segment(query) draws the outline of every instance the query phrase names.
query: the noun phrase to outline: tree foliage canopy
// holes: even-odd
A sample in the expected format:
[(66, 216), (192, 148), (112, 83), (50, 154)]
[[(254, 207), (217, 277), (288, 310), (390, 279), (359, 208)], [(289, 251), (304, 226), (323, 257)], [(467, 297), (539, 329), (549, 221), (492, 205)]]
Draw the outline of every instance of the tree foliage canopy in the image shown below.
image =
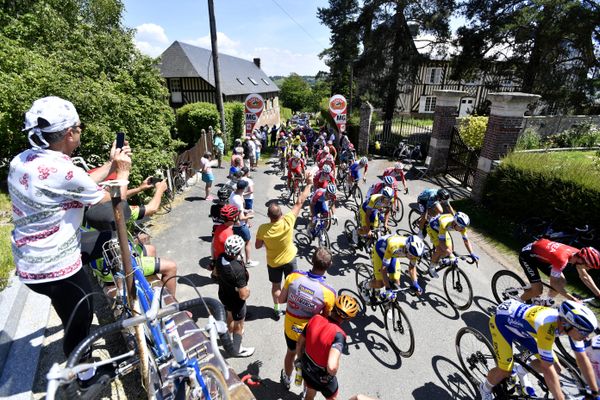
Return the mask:
[(316, 76), (314, 85), (312, 86), (302, 77), (294, 73), (290, 74), (288, 77), (284, 78), (280, 86), (280, 98), (284, 106), (295, 112), (300, 111), (315, 111), (319, 110), (319, 104), (323, 97), (329, 98), (331, 94), (331, 84), (329, 80), (329, 75), (320, 71)]
[(171, 139), (170, 131), (175, 119), (167, 101), (168, 93), (152, 59), (139, 53), (134, 46), (131, 30), (121, 25), (122, 2), (118, 0), (24, 0), (20, 1), (5, 1), (0, 11), (0, 134), (5, 145), (0, 148), (0, 158), (9, 158), (28, 146), (26, 135), (21, 131), (24, 113), (37, 98), (53, 95), (65, 98), (74, 103), (82, 120), (87, 126), (79, 153), (86, 158), (93, 153), (106, 158), (116, 131), (124, 130), (134, 151), (132, 181), (139, 181), (144, 174), (152, 173), (158, 166), (172, 163), (176, 142)]
[(488, 70), (496, 67), (501, 74), (508, 76), (516, 75), (520, 81), (522, 91), (541, 94), (543, 99), (555, 109), (580, 112), (593, 100), (593, 93), (600, 89), (600, 4), (590, 0), (467, 0), (461, 8), (462, 13), (470, 23), (459, 29), (457, 43), (463, 49), (456, 61), (455, 70), (457, 76), (470, 74), (479, 69)]

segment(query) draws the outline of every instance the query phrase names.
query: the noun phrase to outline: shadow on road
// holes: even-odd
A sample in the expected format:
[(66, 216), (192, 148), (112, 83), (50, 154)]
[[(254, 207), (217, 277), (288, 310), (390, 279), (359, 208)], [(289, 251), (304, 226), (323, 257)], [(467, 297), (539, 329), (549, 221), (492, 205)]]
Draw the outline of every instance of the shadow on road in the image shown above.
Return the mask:
[(257, 399), (268, 399), (273, 398), (285, 400), (300, 400), (303, 396), (291, 392), (284, 387), (280, 382), (277, 382), (269, 378), (260, 377), (260, 368), (262, 365), (262, 361), (256, 361), (249, 364), (244, 371), (238, 374), (241, 380), (247, 374), (259, 377), (261, 380), (260, 384), (256, 386), (249, 386), (249, 388), (253, 394)]
[(185, 197), (184, 200), (190, 202), (198, 201), (202, 201), (206, 198), (203, 197), (195, 196), (187, 196), (189, 197)]
[(491, 307), (495, 308), (498, 304), (493, 300), (485, 297), (479, 296), (474, 296), (473, 301), (474, 299), (474, 304), (485, 314), (489, 316), (491, 315), (490, 308)]
[(180, 278), (177, 280), (178, 284), (183, 284), (192, 287), (200, 287), (213, 284), (217, 284), (210, 277), (206, 277), (195, 273), (190, 274), (182, 276), (188, 279), (182, 279)]
[(489, 316), (483, 312), (477, 311), (469, 311), (462, 314), (461, 317), (466, 325), (476, 329), (485, 335), (490, 342), (492, 342), (490, 333), (489, 332)]
[[(275, 320), (273, 308), (264, 306), (247, 305), (247, 314), (245, 320), (250, 321), (262, 319), (271, 319)], [(280, 318), (284, 318), (283, 316)]]
[(475, 399), (477, 396), (477, 392), (459, 365), (453, 361), (442, 356), (436, 356), (432, 358), (432, 367), (439, 380), (450, 393), (452, 399), (465, 400)]

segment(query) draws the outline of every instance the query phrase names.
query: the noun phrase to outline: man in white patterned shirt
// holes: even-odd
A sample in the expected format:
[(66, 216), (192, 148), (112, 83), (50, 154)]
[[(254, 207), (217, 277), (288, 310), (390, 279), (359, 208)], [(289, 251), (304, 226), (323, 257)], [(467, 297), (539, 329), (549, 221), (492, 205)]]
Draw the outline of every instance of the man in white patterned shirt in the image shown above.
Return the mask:
[[(65, 326), (80, 299), (92, 291), (88, 276), (82, 268), (80, 227), (82, 222), (84, 207), (110, 200), (109, 193), (97, 185), (115, 170), (119, 179), (127, 180), (131, 163), (129, 146), (124, 146), (122, 150), (112, 147), (110, 160), (91, 175), (72, 163), (70, 156), (79, 145), (85, 127), (72, 103), (57, 97), (47, 97), (35, 101), (25, 117), (25, 129), (32, 147), (20, 153), (11, 161), (8, 179), (8, 186), (13, 208), (14, 229), (11, 237), (13, 253), (19, 278), (33, 291), (50, 297), (53, 306)], [(89, 297), (76, 311), (70, 327), (64, 334), (63, 350), (67, 356), (89, 332), (93, 314), (93, 301)], [(91, 371), (79, 377), (84, 380), (95, 373)]]

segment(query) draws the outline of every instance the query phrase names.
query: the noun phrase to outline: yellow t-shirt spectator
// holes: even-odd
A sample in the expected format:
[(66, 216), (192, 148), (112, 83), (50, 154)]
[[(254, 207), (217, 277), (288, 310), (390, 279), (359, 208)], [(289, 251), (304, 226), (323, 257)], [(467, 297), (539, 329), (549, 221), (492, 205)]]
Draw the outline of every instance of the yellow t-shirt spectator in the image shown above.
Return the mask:
[(293, 241), (294, 226), (296, 221), (296, 217), (293, 212), (289, 212), (276, 222), (263, 224), (259, 227), (256, 238), (263, 241), (266, 247), (267, 265), (273, 268), (276, 268), (291, 262), (296, 255), (297, 249)]

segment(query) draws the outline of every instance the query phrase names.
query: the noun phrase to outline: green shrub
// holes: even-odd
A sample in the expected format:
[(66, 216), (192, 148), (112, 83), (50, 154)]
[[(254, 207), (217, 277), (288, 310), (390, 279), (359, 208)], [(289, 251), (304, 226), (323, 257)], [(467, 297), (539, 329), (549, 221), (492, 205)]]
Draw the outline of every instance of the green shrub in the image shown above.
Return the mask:
[(563, 210), (571, 216), (570, 225), (589, 224), (600, 228), (600, 215), (597, 211), (597, 205), (600, 201), (600, 171), (591, 167), (593, 161), (588, 158), (576, 158), (558, 157), (551, 153), (513, 153), (505, 157), (500, 165), (490, 176), (486, 184), (484, 201), (496, 214), (509, 217), (516, 221), (532, 216), (537, 216), (551, 220), (556, 214), (555, 207)]
[(546, 141), (547, 146), (555, 148), (580, 147), (592, 147), (600, 144), (600, 129), (595, 125), (591, 123), (584, 123), (582, 124), (576, 125), (556, 135), (549, 136)]
[(488, 123), (488, 117), (480, 116), (467, 116), (459, 120), (458, 127), (459, 132), (462, 139), (466, 145), (474, 149), (481, 149)]
[(6, 287), (10, 273), (14, 268), (11, 246), (11, 236), (12, 224), (10, 223), (11, 209), (10, 201), (8, 195), (0, 192), (0, 291)]
[(531, 128), (527, 128), (519, 137), (515, 146), (515, 150), (523, 150), (538, 149), (542, 147), (542, 141), (540, 136), (535, 129)]
[(286, 107), (280, 106), (280, 117), (282, 124), (285, 124), (292, 116), (292, 111), (291, 109)]
[[(244, 130), (245, 111), (244, 104), (240, 102), (228, 102), (224, 104), (225, 123), (226, 127), (223, 138), (225, 143), (226, 149), (233, 145), (235, 139), (240, 138)], [(220, 126), (220, 121), (217, 125)]]
[(216, 129), (220, 124), (220, 118), (215, 105), (211, 103), (201, 102), (187, 104), (177, 110), (177, 122), (178, 138), (185, 143), (187, 148), (192, 148), (200, 137), (201, 128), (206, 130), (210, 126)]

